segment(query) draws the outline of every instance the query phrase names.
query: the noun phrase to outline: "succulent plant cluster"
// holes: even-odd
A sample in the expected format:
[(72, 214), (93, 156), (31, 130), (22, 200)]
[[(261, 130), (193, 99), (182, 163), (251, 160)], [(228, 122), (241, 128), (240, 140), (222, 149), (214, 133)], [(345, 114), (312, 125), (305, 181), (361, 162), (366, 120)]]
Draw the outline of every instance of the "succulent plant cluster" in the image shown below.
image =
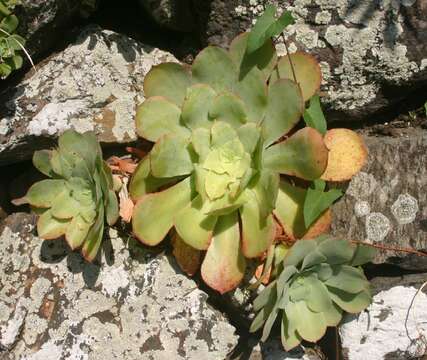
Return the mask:
[[(312, 56), (300, 52), (278, 59), (273, 43), (269, 37), (258, 49), (247, 55), (249, 33), (245, 33), (233, 40), (228, 51), (212, 45), (201, 51), (190, 68), (176, 63), (164, 63), (152, 68), (144, 80), (145, 101), (138, 107), (136, 121), (137, 132), (142, 137), (155, 143), (149, 155), (145, 157), (136, 170), (130, 185), (130, 193), (136, 204), (133, 215), (133, 232), (142, 243), (153, 246), (161, 242), (173, 227), (182, 242), (199, 251), (206, 251), (201, 268), (202, 277), (209, 286), (223, 293), (236, 287), (243, 277), (247, 259), (260, 257), (274, 241), (279, 226), (293, 240), (307, 234), (313, 222), (303, 222), (304, 201), (307, 190), (293, 185), (293, 177), (311, 181), (322, 178), (326, 180), (340, 180), (351, 177), (362, 166), (349, 157), (350, 171), (344, 175), (335, 169), (342, 158), (334, 149), (336, 143), (365, 150), (356, 133), (342, 129), (325, 135), (312, 127), (295, 128), (305, 112), (305, 103), (318, 93), (321, 81), (320, 67)], [(311, 219), (315, 220), (326, 211), (331, 202), (327, 202)], [(356, 140), (348, 142), (348, 131)], [(297, 81), (292, 80), (295, 73)]]
[(282, 344), (286, 350), (290, 350), (299, 344), (303, 339), (314, 342), (322, 338), (328, 326), (337, 326), (341, 319), (343, 311), (351, 313), (357, 313), (365, 309), (371, 302), (369, 283), (362, 270), (358, 266), (370, 261), (373, 256), (373, 248), (361, 245), (355, 246), (345, 240), (337, 240), (323, 235), (315, 239), (298, 241), (289, 251), (280, 264), (281, 268), (276, 279), (269, 284), (254, 301), (254, 309), (258, 312), (251, 326), (251, 331), (256, 331), (263, 326), (262, 341), (266, 340), (277, 318), (280, 318)]
[(25, 44), (25, 39), (15, 33), (19, 23), (18, 19), (12, 12), (12, 8), (15, 2), (15, 1), (0, 0), (0, 78), (3, 79), (9, 76), (11, 72), (22, 67), (23, 59), (20, 53), (22, 51)]
[(64, 235), (67, 242), (72, 249), (81, 248), (82, 253), (86, 260), (91, 261), (96, 257), (102, 241), (105, 221), (111, 226), (117, 221), (119, 214), (117, 198), (114, 189), (113, 179), (110, 169), (102, 158), (102, 152), (95, 134), (91, 133), (80, 134), (72, 130), (67, 130), (59, 137), (57, 149), (36, 151), (33, 157), (33, 164), (38, 170), (50, 178), (36, 183), (31, 187), (23, 198), (15, 202), (16, 204), (29, 203), (34, 210), (40, 215), (37, 225), (38, 236), (44, 239), (54, 239)]

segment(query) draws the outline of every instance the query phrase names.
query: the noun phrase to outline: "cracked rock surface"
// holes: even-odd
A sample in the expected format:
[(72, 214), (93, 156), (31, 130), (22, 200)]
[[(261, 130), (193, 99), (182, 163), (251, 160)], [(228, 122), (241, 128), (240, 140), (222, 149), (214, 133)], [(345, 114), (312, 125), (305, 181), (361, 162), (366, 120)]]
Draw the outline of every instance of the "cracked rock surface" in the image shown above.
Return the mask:
[(48, 139), (56, 138), (63, 131), (71, 127), (81, 132), (92, 130), (97, 133), (100, 141), (106, 143), (122, 143), (136, 140), (134, 121), (136, 105), (143, 100), (142, 84), (145, 75), (152, 66), (167, 61), (177, 61), (171, 54), (142, 44), (126, 36), (91, 26), (83, 30), (76, 42), (61, 52), (50, 57), (37, 67), (37, 73), (32, 72), (19, 84), (0, 93), (0, 164), (14, 162), (31, 157), (34, 150), (45, 147)]
[[(346, 195), (333, 207), (333, 234), (351, 239), (367, 241), (371, 243), (393, 247), (419, 249), (427, 249), (427, 196), (425, 190), (427, 186), (427, 130), (413, 129), (408, 134), (402, 133), (399, 137), (373, 136), (365, 136), (364, 138), (369, 150), (368, 162), (362, 170), (351, 180), (346, 191)], [(414, 270), (427, 270), (427, 258), (398, 252), (378, 250), (375, 263), (391, 262), (407, 269)]]
[(174, 359), (224, 359), (237, 343), (238, 338), (233, 327), (222, 314), (207, 304), (207, 295), (196, 287), (196, 283), (177, 271), (173, 261), (166, 256), (146, 252), (136, 244), (127, 242), (120, 237), (114, 229), (109, 231), (109, 240), (105, 242), (102, 263), (86, 264), (79, 254), (70, 252), (63, 240), (43, 241), (34, 235), (34, 218), (29, 214), (18, 213), (8, 217), (1, 226), (0, 245), (0, 359), (14, 360), (21, 359), (35, 360), (66, 359), (92, 360), (101, 359), (145, 359), (149, 360)]
[(341, 338), (344, 356), (345, 360), (386, 359), (390, 360), (407, 359), (422, 359), (427, 351), (427, 314), (425, 310), (427, 306), (427, 296), (425, 290), (417, 293), (418, 290), (426, 280), (425, 274), (419, 275), (410, 275), (394, 278), (373, 278), (372, 285), (374, 293), (373, 302), (365, 311), (358, 315), (349, 315), (344, 319), (339, 331)]

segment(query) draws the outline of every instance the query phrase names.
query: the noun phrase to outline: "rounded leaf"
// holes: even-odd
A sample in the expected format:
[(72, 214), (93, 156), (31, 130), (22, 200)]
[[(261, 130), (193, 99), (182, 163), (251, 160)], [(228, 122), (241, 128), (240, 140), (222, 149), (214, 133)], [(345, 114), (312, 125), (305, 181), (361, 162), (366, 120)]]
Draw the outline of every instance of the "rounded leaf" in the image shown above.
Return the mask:
[(298, 333), (303, 339), (312, 342), (316, 342), (324, 336), (327, 327), (325, 318), (323, 313), (317, 313), (310, 310), (307, 306), (305, 301), (300, 301), (295, 303), (293, 307), (293, 311), (295, 312), (295, 318), (298, 319), (295, 326)]
[(268, 103), (263, 124), (264, 143), (266, 147), (278, 140), (292, 129), (298, 122), (304, 111), (304, 103), (301, 91), (296, 83), (287, 79), (280, 79), (270, 86), (268, 93)]
[(51, 207), (53, 203), (57, 198), (66, 188), (65, 181), (57, 179), (49, 179), (40, 181), (32, 185), (25, 196), (26, 199), (31, 206), (36, 207), (47, 208)]
[(68, 244), (72, 250), (79, 248), (83, 244), (85, 240), (89, 230), (92, 224), (87, 222), (79, 215), (77, 215), (71, 220), (70, 224), (67, 229), (65, 234), (65, 238)]
[(216, 92), (208, 85), (204, 84), (197, 84), (188, 88), (186, 97), (182, 107), (182, 121), (185, 126), (193, 130), (201, 127), (209, 129), (212, 124), (209, 118), (209, 110), (213, 101), (216, 96)]
[(237, 73), (236, 68), (227, 52), (219, 47), (209, 46), (198, 54), (193, 63), (192, 68), (192, 73), (194, 82), (208, 84), (215, 90), (218, 92), (227, 91), (231, 91), (237, 79)]
[[(296, 77), (296, 81), (300, 86), (304, 100), (305, 101), (309, 100), (320, 88), (322, 77), (321, 69), (316, 59), (312, 55), (298, 51), (298, 52), (282, 57), (279, 61), (277, 65), (279, 76), (281, 78), (294, 80), (292, 69), (289, 59), (289, 57), (292, 62)], [(270, 83), (275, 81), (278, 77), (276, 72), (273, 72)]]
[(54, 175), (51, 163), (50, 164), (51, 151), (49, 150), (42, 150), (38, 151), (35, 151), (33, 155), (33, 159), (32, 160), (33, 164), (39, 171), (47, 176), (51, 177)]
[(147, 245), (154, 246), (162, 241), (174, 224), (174, 218), (179, 211), (190, 203), (192, 190), (191, 178), (190, 176), (177, 184), (161, 192), (144, 195), (138, 201), (135, 206), (132, 218), (132, 225), (135, 236), (143, 243)]
[(333, 288), (328, 288), (330, 296), (333, 302), (334, 302), (341, 308), (345, 311), (349, 313), (358, 313), (367, 308), (372, 302), (372, 298), (368, 290), (364, 290), (356, 294), (348, 293), (339, 289)]
[(175, 228), (180, 237), (185, 243), (194, 248), (200, 250), (206, 250), (210, 244), (217, 219), (217, 217), (204, 214), (201, 210), (203, 205), (202, 197), (199, 195), (194, 198), (192, 202), (178, 213), (175, 218)]
[(113, 190), (108, 190), (108, 196), (106, 205), (105, 210), (106, 214), (106, 218), (108, 225), (112, 226), (116, 223), (119, 217), (119, 207), (118, 200), (116, 194)]
[(245, 110), (245, 103), (232, 93), (226, 92), (217, 96), (214, 100), (212, 104), (209, 112), (209, 116), (212, 120), (223, 121), (229, 124), (237, 129), (247, 121), (247, 116)]
[(179, 235), (175, 233), (172, 238), (173, 254), (179, 266), (187, 275), (192, 276), (198, 271), (201, 263), (202, 252), (190, 246), (181, 239)]
[(57, 238), (65, 234), (70, 223), (70, 220), (66, 219), (58, 219), (52, 216), (51, 210), (46, 210), (39, 218), (37, 224), (37, 232), (39, 237), (48, 240)]
[(60, 193), (52, 203), (51, 211), (53, 216), (59, 219), (71, 219), (79, 213), (81, 206), (78, 201), (77, 201), (71, 196), (69, 191), (65, 190)]
[(348, 180), (360, 171), (366, 162), (368, 153), (366, 146), (362, 138), (358, 134), (351, 130), (347, 129), (332, 129), (327, 131), (324, 140), (325, 144), (329, 151), (328, 162), (326, 169), (321, 178), (327, 181), (343, 181)]
[(162, 97), (151, 97), (143, 102), (137, 109), (136, 118), (136, 128), (138, 135), (148, 140), (155, 142), (162, 136), (171, 133), (184, 137), (188, 137), (190, 133), (185, 127), (181, 126), (180, 121), (181, 112), (180, 108), (173, 103)]
[(187, 70), (180, 64), (171, 62), (167, 62), (152, 67), (145, 77), (143, 86), (145, 97), (162, 96), (175, 103), (176, 105), (181, 106), (182, 103), (186, 94), (187, 89), (191, 84), (191, 77)]
[(235, 288), (243, 278), (246, 266), (246, 261), (240, 249), (240, 235), (237, 211), (230, 214), (222, 216), (219, 218), (214, 231), (214, 236), (205, 256), (201, 269), (201, 274), (203, 279), (207, 285), (216, 290), (222, 294)]
[(328, 150), (325, 145), (321, 134), (317, 130), (307, 127), (298, 131), (287, 140), (271, 146), (264, 151), (264, 166), (279, 173), (294, 176), (308, 180), (313, 180), (319, 178), (324, 172), (326, 168), (328, 159)]

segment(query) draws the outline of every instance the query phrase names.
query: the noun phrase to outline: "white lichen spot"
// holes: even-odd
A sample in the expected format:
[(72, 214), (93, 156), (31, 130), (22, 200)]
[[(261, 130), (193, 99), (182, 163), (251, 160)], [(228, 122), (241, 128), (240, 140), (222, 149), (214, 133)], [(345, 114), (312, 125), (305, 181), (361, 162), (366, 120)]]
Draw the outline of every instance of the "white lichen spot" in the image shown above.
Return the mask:
[(367, 199), (373, 192), (376, 188), (378, 183), (373, 175), (365, 172), (360, 172), (355, 176), (353, 177), (350, 183), (346, 193), (352, 196), (357, 199)]
[(4, 135), (3, 136), (7, 135), (10, 131), (11, 130), (8, 123), (10, 122), (5, 118), (0, 121), (0, 135)]
[(25, 320), (25, 325), (23, 333), (23, 337), (27, 345), (33, 345), (36, 341), (38, 336), (44, 332), (48, 328), (48, 324), (46, 319), (42, 318), (37, 314), (34, 313), (27, 316)]
[(415, 219), (419, 208), (417, 199), (406, 193), (407, 194), (402, 194), (398, 196), (397, 200), (393, 203), (391, 207), (391, 211), (398, 223), (402, 225), (412, 223)]
[(296, 27), (296, 34), (295, 39), (302, 44), (307, 48), (310, 49), (315, 48), (318, 44), (318, 33), (310, 28), (308, 25), (302, 24), (297, 26)]
[(422, 59), (420, 65), (420, 71), (422, 71), (427, 68), (427, 57), (426, 59)]
[(330, 68), (329, 64), (327, 62), (323, 61), (322, 60), (319, 64), (320, 68), (321, 68), (322, 76), (322, 84), (327, 84), (328, 80), (329, 80), (331, 75)]
[(355, 215), (358, 217), (362, 217), (367, 216), (370, 212), (370, 206), (368, 202), (366, 201), (357, 201), (354, 206)]
[(56, 345), (54, 341), (51, 341), (44, 343), (40, 349), (36, 352), (22, 359), (23, 360), (56, 360), (61, 359), (62, 347), (57, 345)]
[(123, 265), (117, 268), (113, 268), (105, 269), (102, 274), (101, 285), (102, 283), (102, 291), (105, 295), (110, 296), (116, 296), (119, 290), (128, 287), (129, 283), (129, 278), (128, 274), (126, 270), (124, 270)]
[(22, 329), (27, 312), (25, 308), (18, 303), (14, 314), (12, 318), (8, 322), (5, 327), (0, 327), (0, 345), (5, 348), (8, 349), (14, 345), (17, 340), (20, 333)]
[(315, 23), (318, 24), (328, 24), (331, 20), (331, 13), (328, 11), (321, 11), (317, 13), (315, 17)]
[(70, 128), (70, 118), (85, 112), (85, 108), (89, 105), (85, 100), (68, 100), (61, 103), (50, 103), (44, 106), (42, 110), (28, 123), (28, 130), (29, 134), (38, 136), (42, 134), (54, 135), (59, 134)]
[(348, 41), (348, 32), (347, 28), (343, 25), (333, 25), (328, 27), (325, 34), (325, 38), (330, 45), (334, 46), (338, 46), (347, 41)]
[(339, 328), (343, 347), (346, 351), (348, 359), (354, 360), (379, 359), (387, 359), (389, 354), (394, 354), (389, 358), (413, 359), (422, 357), (427, 350), (427, 345), (425, 341), (427, 337), (427, 297), (425, 293), (420, 292), (416, 295), (417, 289), (411, 286), (397, 286), (380, 292), (373, 297), (373, 301), (366, 311), (356, 315), (347, 315)]
[(381, 242), (387, 236), (391, 229), (390, 220), (384, 215), (381, 213), (375, 212), (370, 214), (366, 217), (365, 228), (366, 232), (367, 240), (371, 242)]

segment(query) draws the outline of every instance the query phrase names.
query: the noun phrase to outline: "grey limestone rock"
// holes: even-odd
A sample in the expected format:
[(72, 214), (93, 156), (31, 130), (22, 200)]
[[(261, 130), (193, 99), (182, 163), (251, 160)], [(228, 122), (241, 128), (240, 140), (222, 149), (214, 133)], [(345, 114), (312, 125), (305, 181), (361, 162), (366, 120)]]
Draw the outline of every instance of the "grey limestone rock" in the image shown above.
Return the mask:
[(17, 213), (7, 218), (1, 226), (0, 245), (0, 358), (9, 360), (26, 359), (78, 359), (82, 360), (111, 359), (213, 359), (224, 359), (237, 343), (238, 339), (234, 328), (222, 314), (208, 305), (206, 293), (198, 289), (196, 283), (177, 271), (174, 261), (164, 255), (154, 255), (135, 243), (125, 241), (115, 230), (110, 229), (101, 261), (90, 264), (86, 263), (78, 253), (70, 252), (63, 240), (43, 241), (34, 235), (34, 218), (29, 214)]
[(143, 100), (142, 85), (144, 77), (153, 65), (167, 61), (177, 61), (172, 55), (156, 48), (146, 46), (126, 36), (95, 27), (87, 27), (81, 34), (77, 40), (63, 51), (49, 58), (37, 67), (37, 72), (32, 72), (16, 87), (8, 88), (0, 94), (0, 164), (14, 162), (31, 157), (34, 150), (45, 147), (47, 139), (54, 139), (66, 129), (72, 127), (81, 132), (92, 130), (98, 134), (100, 142), (109, 143), (122, 143), (136, 140), (134, 121), (136, 105)]

